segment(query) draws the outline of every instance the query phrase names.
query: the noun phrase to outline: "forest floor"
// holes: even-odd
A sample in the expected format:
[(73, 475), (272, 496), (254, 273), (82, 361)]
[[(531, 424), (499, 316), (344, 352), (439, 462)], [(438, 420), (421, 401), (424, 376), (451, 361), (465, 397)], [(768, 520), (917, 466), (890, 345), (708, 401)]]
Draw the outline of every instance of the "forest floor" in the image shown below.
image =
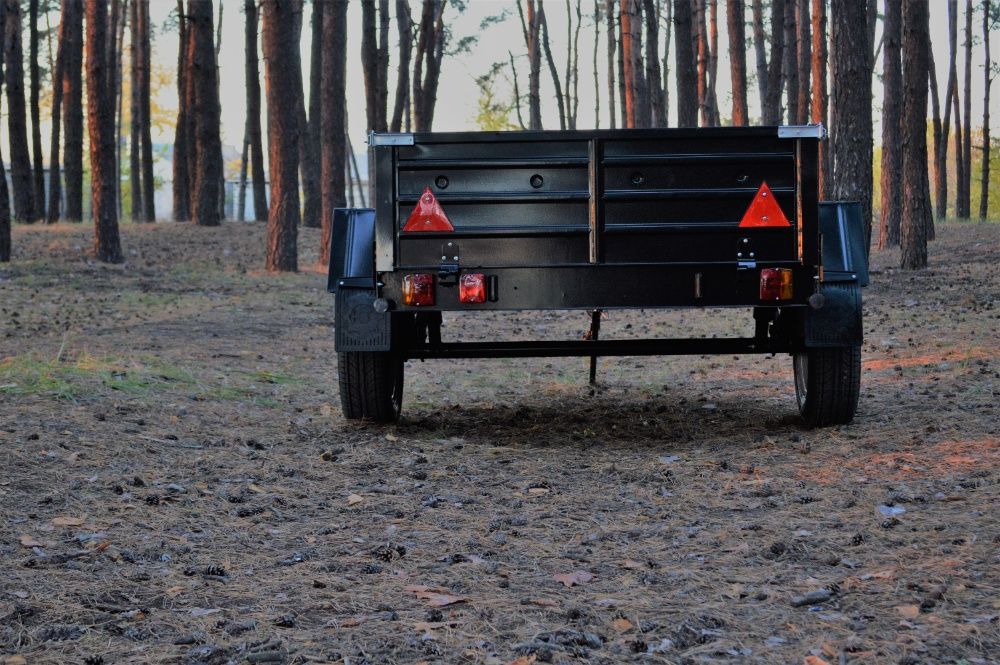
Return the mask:
[[(331, 298), (318, 271), (276, 277), (262, 272), (264, 228), (255, 224), (203, 228), (167, 223), (122, 229), (127, 263), (111, 267), (88, 260), (89, 228), (66, 225), (15, 228), (15, 260), (0, 270), (0, 663), (535, 663), (998, 663), (1000, 658), (1000, 307), (1000, 225), (942, 224), (928, 271), (900, 272), (897, 252), (874, 253), (873, 285), (865, 291), (866, 336), (860, 409), (853, 425), (807, 431), (798, 422), (788, 357), (709, 357), (601, 359), (598, 389), (590, 394), (586, 359), (409, 362), (402, 422), (387, 429), (348, 423), (339, 415)], [(746, 311), (609, 313), (604, 335), (731, 335), (753, 325)], [(580, 338), (588, 319), (581, 312), (446, 319), (445, 335)], [(314, 249), (319, 235), (305, 229), (299, 246)]]

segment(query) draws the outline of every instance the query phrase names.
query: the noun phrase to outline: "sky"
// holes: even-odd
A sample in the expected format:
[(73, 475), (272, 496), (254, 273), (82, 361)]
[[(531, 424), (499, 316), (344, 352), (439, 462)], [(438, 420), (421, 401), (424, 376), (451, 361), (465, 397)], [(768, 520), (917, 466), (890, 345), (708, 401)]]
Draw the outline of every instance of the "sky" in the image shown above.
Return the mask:
[[(476, 78), (489, 71), (493, 63), (508, 60), (508, 49), (520, 60), (521, 87), (527, 87), (523, 40), (513, 0), (467, 0), (467, 9), (461, 13), (449, 6), (445, 15), (456, 39), (472, 35), (479, 38), (468, 53), (444, 58), (433, 129), (444, 131), (475, 130), (479, 95)], [(239, 150), (245, 122), (245, 92), (242, 0), (223, 0), (222, 42), (220, 60), (223, 143)], [(364, 87), (360, 57), (360, 3), (355, 0), (349, 4), (348, 65), (348, 111), (350, 136), (356, 150), (361, 152), (365, 139)], [(587, 13), (593, 6), (589, 0), (583, 0), (584, 25), (580, 37), (579, 128), (594, 127), (593, 27)], [(161, 28), (176, 7), (175, 0), (151, 0), (151, 17), (158, 30), (153, 42), (154, 63), (173, 74), (176, 65), (178, 40), (176, 30)], [(939, 85), (943, 90), (947, 77), (947, 18), (945, 0), (931, 0), (931, 37), (935, 46)], [(724, 2), (719, 2), (720, 59), (717, 91), (723, 117), (729, 114), (731, 99)], [(546, 7), (555, 61), (564, 63), (566, 38), (566, 3), (550, 0)], [(978, 125), (983, 109), (982, 46), (977, 43), (973, 53), (973, 89), (972, 112)], [(543, 125), (549, 129), (558, 128), (558, 118), (547, 70), (543, 65), (542, 85)], [(601, 126), (608, 127), (605, 67), (605, 37), (602, 25), (599, 44), (598, 71), (602, 111)], [(309, 24), (312, 2), (307, 5), (301, 46), (306, 90), (308, 95), (309, 51)], [(159, 106), (169, 109), (177, 107), (176, 86), (171, 83), (156, 92)], [(390, 104), (394, 93), (396, 23), (390, 31), (390, 82)], [(877, 65), (873, 105), (877, 133), (882, 92), (878, 80), (882, 62)], [(1000, 120), (1000, 85), (995, 85), (990, 113)], [(670, 125), (676, 122), (676, 94), (671, 70)], [(995, 31), (990, 38), (994, 60), (1000, 58), (1000, 35)], [(760, 114), (756, 91), (751, 85), (749, 103), (752, 116)], [(484, 19), (507, 12), (507, 20), (481, 28)], [(154, 135), (154, 142), (170, 143), (173, 139), (172, 129)], [(509, 96), (509, 82), (501, 79), (496, 92)], [(977, 17), (972, 26), (978, 39), (982, 25)], [(965, 71), (960, 48), (959, 79)], [(753, 57), (750, 53), (748, 74), (753, 76)], [(415, 19), (419, 2), (413, 1)], [(58, 15), (52, 15), (53, 24), (58, 23)], [(673, 70), (673, 52), (669, 61)]]

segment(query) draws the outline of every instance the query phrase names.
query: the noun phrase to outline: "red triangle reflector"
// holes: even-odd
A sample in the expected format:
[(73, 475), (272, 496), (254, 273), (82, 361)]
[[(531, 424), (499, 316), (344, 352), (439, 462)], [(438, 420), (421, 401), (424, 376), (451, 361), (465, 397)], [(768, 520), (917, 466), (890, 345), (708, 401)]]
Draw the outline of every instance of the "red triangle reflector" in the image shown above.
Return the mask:
[(744, 215), (739, 225), (740, 228), (755, 227), (787, 227), (791, 225), (767, 184), (763, 182)]
[(454, 231), (454, 228), (428, 186), (426, 187), (403, 228), (403, 232)]

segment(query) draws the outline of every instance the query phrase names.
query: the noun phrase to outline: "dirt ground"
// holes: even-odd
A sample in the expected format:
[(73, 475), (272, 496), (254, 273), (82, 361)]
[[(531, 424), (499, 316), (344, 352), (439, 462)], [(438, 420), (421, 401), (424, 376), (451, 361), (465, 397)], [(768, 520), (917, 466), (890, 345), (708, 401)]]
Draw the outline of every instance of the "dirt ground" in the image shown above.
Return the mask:
[[(1000, 362), (1000, 225), (942, 225), (926, 272), (901, 273), (895, 252), (875, 253), (873, 284), (865, 293), (866, 335), (861, 405), (854, 425), (809, 431), (798, 424), (788, 357), (602, 359), (597, 392), (589, 391), (585, 359), (409, 362), (403, 421), (386, 429), (347, 423), (340, 416), (332, 338), (332, 301), (319, 274), (264, 275), (262, 226), (250, 224), (208, 229), (165, 223), (123, 229), (127, 264), (108, 267), (86, 258), (90, 229), (68, 225), (15, 229), (16, 260), (0, 267), (0, 660), (5, 663), (557, 663), (1000, 663)], [(601, 332), (607, 336), (732, 334), (753, 327), (745, 311), (610, 313)], [(445, 337), (580, 337), (588, 317), (578, 312), (446, 319)], [(300, 246), (314, 249), (318, 234), (305, 229)]]

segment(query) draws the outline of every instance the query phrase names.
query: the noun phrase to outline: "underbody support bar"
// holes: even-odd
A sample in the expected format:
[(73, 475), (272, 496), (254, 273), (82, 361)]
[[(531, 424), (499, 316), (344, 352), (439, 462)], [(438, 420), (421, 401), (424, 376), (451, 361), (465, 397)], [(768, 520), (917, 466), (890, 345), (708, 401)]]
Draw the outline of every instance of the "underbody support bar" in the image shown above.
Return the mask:
[(649, 339), (627, 340), (552, 341), (507, 342), (487, 342), (423, 344), (408, 348), (404, 354), (407, 359), (513, 357), (637, 356), (789, 353), (796, 350), (786, 341), (751, 338), (715, 338), (711, 339)]

